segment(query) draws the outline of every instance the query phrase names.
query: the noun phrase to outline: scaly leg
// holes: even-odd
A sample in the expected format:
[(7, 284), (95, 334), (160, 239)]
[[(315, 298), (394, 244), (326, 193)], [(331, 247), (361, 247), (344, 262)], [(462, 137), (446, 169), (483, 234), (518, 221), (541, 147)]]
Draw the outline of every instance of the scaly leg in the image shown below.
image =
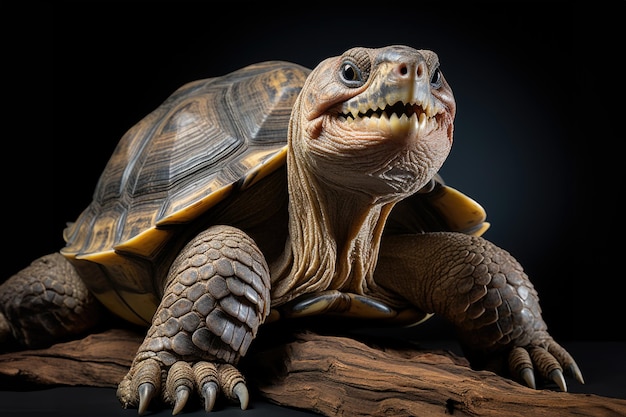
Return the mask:
[(242, 409), (248, 406), (248, 393), (243, 375), (235, 368), (240, 358), (245, 355), (260, 326), (270, 312), (270, 283), (269, 270), (262, 254), (254, 242), (240, 230), (224, 226), (215, 226), (200, 234), (184, 248), (171, 266), (162, 301), (153, 318), (152, 324), (143, 343), (140, 347), (128, 373), (118, 387), (117, 395), (124, 407), (138, 407), (139, 415), (144, 412), (152, 398), (159, 396), (167, 403), (173, 405), (173, 414), (181, 412), (193, 390), (197, 391), (203, 400), (205, 409), (210, 412), (220, 391), (233, 401), (239, 401)]
[(580, 370), (568, 352), (553, 340), (542, 317), (537, 293), (521, 266), (509, 253), (482, 238), (463, 234), (442, 232), (417, 235), (389, 236), (384, 238), (375, 277), (377, 284), (403, 297), (427, 313), (435, 313), (450, 321), (458, 331), (462, 347), (474, 367), (491, 369), (502, 374), (506, 372), (503, 361), (508, 365), (508, 371), (516, 378), (522, 380), (529, 386), (536, 388), (534, 370), (544, 379), (554, 381), (563, 391), (567, 390), (562, 369), (584, 384)]
[(102, 316), (104, 309), (88, 290), (72, 265), (59, 252), (41, 257), (11, 277), (0, 286), (0, 341), (4, 346), (14, 344), (22, 347), (37, 348), (46, 346), (84, 332), (96, 325)]

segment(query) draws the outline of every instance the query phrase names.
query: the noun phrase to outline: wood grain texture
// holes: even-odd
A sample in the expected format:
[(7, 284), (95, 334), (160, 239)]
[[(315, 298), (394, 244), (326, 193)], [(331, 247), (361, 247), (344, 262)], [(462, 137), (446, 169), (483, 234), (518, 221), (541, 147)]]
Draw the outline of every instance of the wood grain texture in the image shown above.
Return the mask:
[(616, 399), (593, 395), (565, 393), (546, 390), (541, 391), (528, 388), (490, 372), (471, 370), (465, 360), (445, 351), (424, 351), (409, 348), (389, 349), (367, 345), (354, 339), (308, 333), (302, 333), (292, 342), (280, 347), (257, 354), (255, 372), (251, 373), (262, 395), (277, 404), (311, 410), (326, 416), (442, 416), (446, 415), (465, 416), (508, 416), (512, 417), (571, 416), (626, 416), (626, 400)]
[(143, 338), (136, 332), (124, 329), (113, 329), (89, 335), (82, 339), (57, 344), (45, 349), (19, 351), (7, 353), (0, 355), (0, 388), (32, 387), (51, 385), (109, 387), (115, 387), (128, 371), (133, 358)]
[[(489, 372), (472, 370), (465, 359), (445, 350), (425, 350), (409, 345), (383, 346), (350, 338), (309, 332), (297, 332), (274, 343), (263, 342), (240, 364), (248, 378), (248, 385), (269, 401), (279, 405), (313, 411), (325, 416), (485, 416), (502, 416), (504, 411), (510, 417), (575, 416), (626, 416), (626, 400), (583, 394), (564, 393), (547, 390), (533, 390)], [(142, 339), (141, 335), (129, 330), (113, 329), (75, 341), (58, 344), (46, 349), (0, 354), (0, 387), (9, 388), (48, 385), (115, 387), (125, 374)]]

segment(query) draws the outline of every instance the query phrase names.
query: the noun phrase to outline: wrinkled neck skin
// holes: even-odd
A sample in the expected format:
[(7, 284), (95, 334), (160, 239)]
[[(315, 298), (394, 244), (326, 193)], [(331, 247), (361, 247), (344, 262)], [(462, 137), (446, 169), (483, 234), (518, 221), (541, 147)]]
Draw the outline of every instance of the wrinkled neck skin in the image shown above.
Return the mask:
[(302, 169), (294, 159), (293, 153), (289, 153), (288, 168), (290, 198), (289, 209), (289, 237), (283, 258), (271, 275), (274, 279), (272, 290), (273, 294), (272, 299), (275, 304), (281, 304), (302, 294), (322, 291), (328, 289), (335, 289), (362, 294), (367, 293), (367, 282), (371, 280), (376, 264), (380, 240), (386, 219), (394, 203), (380, 203), (370, 196), (347, 189), (341, 189), (331, 186), (322, 186), (317, 179), (307, 170)]
[[(311, 157), (313, 153), (325, 151), (310, 147), (304, 151), (303, 140), (292, 140), (297, 137), (305, 137), (307, 142), (322, 141), (314, 132), (332, 130), (318, 125), (292, 121), (290, 128), (290, 149), (287, 155), (287, 169), (289, 193), (289, 233), (285, 250), (281, 258), (271, 265), (273, 305), (280, 305), (303, 294), (333, 289), (360, 294), (376, 293), (378, 298), (385, 292), (375, 284), (373, 277), (384, 227), (391, 210), (398, 201), (415, 192), (430, 180), (440, 167), (449, 149), (447, 145), (439, 149), (428, 149), (428, 140), (408, 152), (406, 144), (400, 141), (382, 146), (363, 146), (352, 154), (348, 152), (331, 152), (319, 158)], [(353, 161), (374, 161), (369, 167)], [(419, 167), (410, 171), (401, 171), (407, 165)], [(434, 159), (424, 158), (425, 154), (438, 155)], [(347, 139), (352, 132), (341, 132)], [(398, 177), (391, 180), (392, 172)], [(356, 141), (347, 146), (354, 147)]]

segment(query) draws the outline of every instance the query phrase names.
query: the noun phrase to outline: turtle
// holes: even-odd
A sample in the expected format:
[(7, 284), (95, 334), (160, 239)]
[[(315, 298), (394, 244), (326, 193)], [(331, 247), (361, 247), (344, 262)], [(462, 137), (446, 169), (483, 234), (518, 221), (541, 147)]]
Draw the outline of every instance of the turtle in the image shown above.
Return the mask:
[(386, 325), (413, 326), (437, 314), (454, 325), (463, 349), (474, 364), (503, 363), (503, 374), (537, 389), (536, 378), (554, 383), (567, 392), (564, 373), (584, 384), (582, 373), (572, 356), (552, 338), (542, 317), (537, 291), (517, 259), (482, 236), (489, 227), (484, 208), (475, 200), (445, 183), (439, 172), (452, 147), (456, 102), (434, 51), (402, 45), (380, 47), (355, 47), (320, 62), (314, 69), (279, 59), (252, 64), (227, 74), (186, 83), (124, 134), (99, 178), (90, 205), (64, 229), (65, 248), (39, 258), (4, 282), (0, 288), (0, 339), (19, 348), (43, 346), (89, 332), (109, 311), (129, 322), (147, 328), (144, 340), (116, 392), (121, 405), (144, 413), (150, 403), (161, 399), (178, 414), (195, 394), (209, 412), (221, 396), (247, 409), (250, 398), (245, 378), (238, 366), (263, 326), (284, 320), (326, 316)]

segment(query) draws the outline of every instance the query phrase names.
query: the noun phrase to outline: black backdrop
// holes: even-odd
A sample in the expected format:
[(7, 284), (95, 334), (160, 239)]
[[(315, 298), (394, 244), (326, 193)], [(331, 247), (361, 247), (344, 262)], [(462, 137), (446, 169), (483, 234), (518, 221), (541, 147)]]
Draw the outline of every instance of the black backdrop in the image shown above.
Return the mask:
[(624, 187), (619, 144), (625, 139), (616, 112), (622, 110), (618, 44), (618, 6), (533, 2), (381, 3), (370, 6), (359, 2), (306, 3), (277, 6), (228, 2), (220, 10), (210, 2), (29, 2), (19, 15), (19, 30), (6, 40), (12, 57), (4, 63), (17, 73), (5, 86), (19, 93), (5, 119), (5, 243), (4, 279), (38, 256), (60, 249), (65, 222), (74, 220), (89, 201), (98, 177), (120, 136), (184, 82), (223, 74), (256, 61), (274, 59), (289, 60), (311, 67), (327, 56), (335, 55), (352, 46), (379, 46), (398, 43), (438, 51), (444, 74), (454, 90), (458, 108), (453, 151), (441, 172), (448, 183), (477, 199), (486, 209), (492, 226), (485, 237), (510, 251), (525, 267), (540, 294), (544, 316), (553, 335), (562, 340), (624, 340), (625, 335), (610, 323), (623, 323), (623, 225), (618, 200)]

